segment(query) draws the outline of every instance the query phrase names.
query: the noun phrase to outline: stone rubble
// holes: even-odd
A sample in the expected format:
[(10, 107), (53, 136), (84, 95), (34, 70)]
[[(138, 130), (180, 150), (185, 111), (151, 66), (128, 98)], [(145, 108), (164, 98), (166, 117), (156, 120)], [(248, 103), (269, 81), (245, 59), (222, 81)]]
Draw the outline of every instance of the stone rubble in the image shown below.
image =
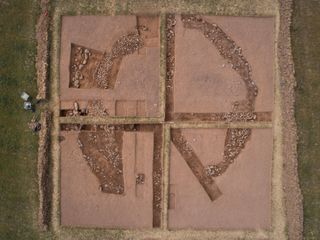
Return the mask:
[(145, 174), (141, 173), (138, 173), (136, 176), (136, 184), (143, 184), (145, 181)]
[(256, 85), (252, 79), (251, 68), (248, 62), (242, 53), (242, 49), (216, 24), (205, 21), (201, 16), (193, 15), (182, 15), (181, 18), (185, 28), (192, 29), (196, 29), (201, 31), (204, 35), (217, 49), (222, 57), (225, 58), (235, 71), (238, 73), (245, 84), (247, 89), (247, 93), (246, 100), (238, 102), (239, 105), (238, 108), (241, 108), (247, 111), (254, 111), (255, 99), (258, 93), (258, 89)]
[(132, 54), (138, 50), (138, 49), (142, 48), (144, 44), (143, 40), (139, 34), (138, 31), (130, 33), (127, 35), (123, 36), (118, 40), (114, 44), (110, 53), (105, 53), (103, 60), (99, 64), (95, 72), (94, 76), (96, 81), (99, 88), (108, 89), (109, 87), (109, 81), (114, 63), (115, 60), (119, 58), (122, 59), (124, 56)]
[(89, 116), (93, 116), (104, 117), (109, 115), (108, 111), (104, 106), (101, 100), (92, 100), (90, 101), (89, 101), (87, 106), (86, 113)]
[(81, 71), (87, 63), (88, 62), (90, 57), (92, 54), (89, 49), (82, 47), (77, 47), (76, 52), (74, 55), (73, 63), (74, 63), (71, 67), (71, 83), (72, 87), (79, 88), (80, 88), (80, 83), (84, 78), (84, 77)]
[(173, 14), (169, 14), (166, 19), (166, 40), (167, 44), (166, 59), (166, 119), (168, 120), (172, 118), (173, 114), (173, 81), (175, 65), (175, 28), (176, 22), (175, 15)]
[(117, 194), (124, 194), (124, 185), (123, 176), (122, 161), (121, 150), (122, 146), (120, 146), (116, 139), (116, 129), (112, 126), (106, 126), (103, 131), (89, 132), (84, 131), (79, 133), (78, 144), (80, 149), (82, 150), (83, 156), (91, 170), (97, 177), (100, 183), (99, 189), (103, 192)]
[[(235, 121), (253, 121), (258, 117), (254, 112), (255, 100), (258, 93), (258, 89), (251, 76), (251, 68), (245, 57), (243, 56), (241, 47), (237, 46), (235, 42), (216, 24), (205, 21), (201, 16), (195, 15), (182, 15), (181, 19), (185, 28), (192, 29), (196, 29), (202, 32), (207, 39), (216, 47), (222, 57), (227, 60), (232, 67), (240, 76), (246, 86), (247, 92), (246, 99), (244, 100), (233, 103), (233, 111), (225, 114), (222, 117), (227, 123)], [(217, 164), (211, 164), (206, 167), (206, 172), (208, 176), (214, 177), (221, 176), (233, 162), (243, 149), (251, 134), (251, 129), (229, 128), (227, 132), (224, 149), (223, 160)]]
[(232, 164), (241, 152), (245, 145), (251, 135), (251, 129), (231, 128), (230, 127), (227, 131), (227, 135), (225, 143), (224, 153), (223, 156), (223, 160), (217, 164), (208, 165), (206, 168), (207, 175), (212, 177), (216, 177), (221, 175), (222, 174), (226, 171), (230, 164)]

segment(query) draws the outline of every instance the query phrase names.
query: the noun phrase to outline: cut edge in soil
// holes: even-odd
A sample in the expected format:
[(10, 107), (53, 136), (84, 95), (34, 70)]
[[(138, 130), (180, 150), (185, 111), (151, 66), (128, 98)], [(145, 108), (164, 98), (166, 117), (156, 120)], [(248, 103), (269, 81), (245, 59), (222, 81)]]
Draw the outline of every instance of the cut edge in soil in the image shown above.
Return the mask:
[(211, 201), (213, 201), (220, 197), (222, 193), (218, 187), (213, 179), (207, 175), (206, 170), (205, 168), (196, 154), (183, 135), (181, 129), (171, 129), (171, 140), (195, 176), (207, 194)]
[[(75, 131), (80, 134), (84, 134), (86, 135), (92, 133), (102, 133), (107, 128), (111, 128), (115, 131), (123, 133), (124, 131), (133, 132), (153, 132), (154, 134), (153, 168), (152, 173), (153, 185), (152, 184), (153, 191), (153, 217), (152, 221), (153, 228), (160, 228), (162, 223), (161, 219), (162, 215), (162, 203), (163, 199), (162, 192), (162, 160), (163, 156), (162, 152), (163, 146), (163, 126), (159, 124), (126, 124), (94, 125), (66, 124), (60, 124), (61, 131)], [(115, 192), (111, 191), (104, 191), (108, 193), (122, 194), (124, 192), (122, 191)], [(83, 153), (87, 162), (88, 153)], [(78, 145), (83, 145), (83, 140)], [(95, 175), (97, 173), (92, 169), (91, 169)], [(60, 138), (60, 142), (64, 140)], [(103, 168), (100, 165), (99, 169)], [(101, 180), (99, 176), (97, 177)]]
[(52, 185), (50, 173), (50, 143), (51, 145), (50, 137), (51, 123), (52, 113), (47, 110), (41, 113), (41, 129), (39, 135), (38, 158), (37, 170), (38, 176), (39, 198), (39, 211), (38, 215), (39, 225), (42, 230), (47, 230), (51, 221), (51, 213), (52, 205), (51, 201), (52, 189)]
[(173, 111), (174, 98), (173, 94), (174, 88), (173, 83), (175, 64), (175, 25), (176, 23), (175, 14), (167, 14), (166, 19), (166, 74), (165, 83), (166, 81), (165, 88), (165, 120), (168, 121), (172, 120), (173, 116)]
[(99, 188), (101, 192), (107, 193), (118, 194), (122, 194), (125, 192), (124, 185), (123, 169), (122, 158), (122, 143), (123, 131), (117, 130), (113, 127), (106, 126), (105, 131), (80, 131), (78, 137), (78, 144), (82, 152), (83, 157), (86, 161), (92, 172), (97, 178), (100, 184)]
[(223, 156), (221, 161), (215, 164), (211, 164), (204, 166), (189, 142), (185, 138), (183, 135), (182, 130), (178, 128), (179, 129), (171, 129), (171, 140), (176, 148), (179, 152), (208, 195), (212, 202), (216, 199), (222, 194), (218, 187), (214, 183), (213, 177), (218, 177), (225, 173), (230, 165), (233, 164), (236, 159), (245, 147), (247, 143), (250, 139), (252, 131), (250, 128), (228, 128), (227, 131), (224, 145)]
[(239, 121), (250, 122), (269, 121), (272, 121), (272, 112), (231, 112), (225, 113), (227, 112), (223, 112), (221, 113), (174, 113), (173, 116), (173, 120), (184, 121), (216, 121), (235, 122)]
[(144, 15), (136, 15), (136, 27), (126, 34), (118, 38), (113, 44), (110, 52), (102, 52), (72, 43), (71, 46), (69, 74), (70, 72), (69, 87), (72, 88), (89, 88), (114, 89), (121, 63), (123, 58), (136, 52), (145, 46), (153, 46), (153, 44), (150, 40), (159, 38), (159, 16), (157, 15), (150, 16)]

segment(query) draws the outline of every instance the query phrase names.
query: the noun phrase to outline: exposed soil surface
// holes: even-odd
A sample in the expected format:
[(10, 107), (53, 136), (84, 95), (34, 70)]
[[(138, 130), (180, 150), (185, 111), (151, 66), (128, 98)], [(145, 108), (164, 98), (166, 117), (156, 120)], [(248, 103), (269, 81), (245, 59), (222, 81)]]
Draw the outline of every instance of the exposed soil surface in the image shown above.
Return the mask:
[[(244, 122), (273, 121), (273, 44), (274, 18), (234, 18), (168, 14), (166, 18), (166, 84), (165, 121), (194, 122), (200, 124), (205, 121)], [(131, 124), (97, 125), (61, 124), (62, 178), (62, 224), (67, 225), (118, 227), (130, 228), (139, 227), (150, 227), (157, 228), (162, 226), (163, 175), (163, 121), (156, 124)], [(271, 222), (271, 182), (272, 150), (272, 129), (233, 128), (227, 129), (187, 129), (171, 128), (171, 134), (169, 200), (169, 229), (189, 228), (202, 229), (269, 229)], [(124, 17), (65, 17), (62, 22), (61, 87), (61, 116), (148, 116), (157, 116), (159, 96), (159, 18), (154, 16)], [(76, 189), (74, 184), (93, 176), (95, 180), (96, 192), (90, 201), (88, 196), (93, 187), (83, 183), (81, 191)], [(86, 178), (79, 180), (79, 172), (67, 176), (66, 171), (80, 162), (88, 164), (87, 170), (79, 170)], [(135, 221), (134, 216), (144, 216), (143, 222)], [(89, 203), (101, 211), (91, 211)], [(96, 24), (100, 34), (91, 31)], [(81, 23), (81, 30), (74, 27), (74, 23)], [(135, 209), (129, 213), (124, 210), (129, 206)], [(69, 73), (65, 65), (68, 60), (70, 64)], [(78, 140), (69, 137), (78, 134)], [(70, 160), (70, 150), (75, 159)], [(258, 39), (251, 40), (254, 33)], [(92, 40), (86, 37), (90, 32)], [(120, 28), (111, 28), (110, 24), (116, 26)], [(103, 212), (111, 215), (102, 216)], [(78, 196), (85, 198), (79, 201)], [(67, 149), (63, 143), (68, 143)]]
[(85, 114), (89, 116), (97, 116), (104, 117), (108, 115), (109, 115), (108, 111), (104, 106), (101, 100), (90, 100), (92, 101), (88, 101), (88, 103)]
[(211, 164), (206, 167), (207, 175), (215, 177), (219, 176), (225, 172), (229, 166), (230, 164), (234, 163), (235, 160), (241, 152), (245, 147), (246, 143), (249, 139), (251, 134), (251, 129), (243, 129), (233, 128), (231, 129), (227, 129), (226, 137), (225, 142), (223, 158), (222, 159), (219, 163), (215, 164)]
[[(104, 194), (113, 194), (125, 197), (131, 190), (131, 185), (135, 185), (135, 194), (137, 201), (145, 196), (145, 191), (150, 191), (151, 195), (152, 213), (151, 226), (156, 228), (161, 226), (162, 198), (162, 138), (163, 140), (162, 125), (86, 125), (62, 124), (61, 128), (64, 132), (61, 139), (61, 146), (65, 142), (67, 133), (78, 134), (77, 144), (82, 153), (81, 156), (98, 180), (98, 184), (94, 185)], [(133, 163), (134, 178), (128, 178), (125, 164), (128, 160), (128, 154), (130, 154), (130, 159), (133, 158)], [(148, 165), (152, 166), (151, 174), (147, 173), (145, 167), (145, 161), (151, 161)], [(126, 137), (131, 132), (130, 138), (133, 145), (128, 147)], [(151, 155), (152, 160), (147, 160), (145, 154)], [(69, 146), (71, 150), (76, 146)], [(146, 138), (140, 136), (151, 136)], [(122, 149), (125, 147), (129, 149)]]
[[(62, 225), (82, 226), (89, 227), (126, 228), (153, 228), (153, 192), (152, 187), (153, 183), (152, 179), (153, 169), (152, 165), (153, 151), (153, 132), (123, 132), (122, 149), (121, 153), (122, 159), (124, 190), (123, 194), (112, 194), (101, 191), (100, 182), (96, 175), (88, 165), (88, 161), (83, 157), (82, 151), (78, 145), (78, 131), (64, 131), (60, 133), (65, 139), (60, 143), (61, 147), (61, 221)], [(137, 175), (142, 173), (145, 175), (143, 184), (136, 184)], [(97, 135), (102, 134), (104, 130), (96, 132)], [(109, 166), (105, 158), (104, 166)], [(112, 178), (108, 175), (108, 179)], [(105, 191), (109, 191), (106, 187)], [(91, 149), (92, 152), (95, 148)]]
[(100, 188), (102, 192), (118, 194), (123, 194), (125, 190), (124, 189), (123, 169), (122, 162), (122, 139), (123, 135), (122, 131), (116, 130), (112, 127), (106, 127), (105, 131), (93, 132), (89, 132), (81, 131), (79, 134), (78, 144), (83, 153), (83, 157), (92, 171), (98, 179), (100, 184)]
[[(171, 146), (170, 158), (169, 213), (169, 229), (181, 229), (185, 228), (200, 229), (269, 229), (271, 225), (271, 175), (273, 140), (271, 129), (253, 129), (250, 140), (235, 161), (224, 174), (218, 177), (214, 178), (215, 183), (223, 194), (213, 202), (207, 194), (196, 175), (174, 142)], [(203, 166), (210, 164), (213, 160), (216, 165), (222, 159), (224, 150), (224, 137), (228, 129), (183, 129), (182, 132), (186, 142), (192, 146), (193, 151), (197, 156)]]
[[(95, 72), (94, 77), (97, 84), (99, 88), (114, 88), (115, 82), (116, 81), (120, 65), (123, 57), (127, 55), (132, 54), (143, 46), (143, 40), (140, 36), (137, 29), (135, 32), (130, 33), (127, 35), (123, 36), (114, 43), (112, 47), (111, 52), (107, 54), (105, 54), (102, 60), (99, 64)], [(137, 28), (141, 27), (137, 25)]]
[(161, 125), (158, 125), (154, 127), (154, 143), (153, 164), (153, 227), (161, 227), (161, 221), (162, 205), (161, 205), (163, 197), (162, 194), (162, 163), (163, 135), (163, 129)]
[[(237, 73), (244, 84), (247, 93), (244, 99), (232, 102), (232, 110), (228, 113), (193, 113), (189, 114), (185, 113), (181, 113), (178, 115), (181, 120), (194, 120), (198, 118), (201, 120), (223, 120), (228, 122), (237, 121), (253, 121), (257, 120), (257, 113), (253, 112), (255, 109), (255, 100), (258, 94), (258, 88), (253, 80), (251, 68), (248, 62), (244, 56), (241, 49), (217, 24), (206, 21), (203, 17), (194, 15), (182, 15), (180, 24), (187, 29), (194, 29), (200, 31), (214, 46), (218, 51), (219, 55), (228, 62), (233, 70)], [(225, 172), (230, 164), (232, 164), (245, 146), (251, 134), (251, 129), (228, 129), (226, 136), (224, 153), (223, 158), (218, 164), (211, 164), (206, 167), (207, 176), (219, 176)], [(172, 104), (173, 106), (172, 97), (173, 71), (175, 55), (172, 59), (167, 59), (167, 87), (170, 91), (167, 95), (168, 100), (167, 105), (170, 105), (169, 115), (171, 118)], [(168, 55), (174, 54), (171, 49), (174, 42), (170, 33), (176, 21), (170, 14), (167, 18), (167, 27)], [(190, 167), (190, 162), (198, 162), (196, 157), (191, 158), (191, 154), (184, 155), (185, 151), (181, 151), (182, 147), (178, 147), (179, 151), (184, 157)], [(176, 138), (181, 140), (179, 145), (177, 140), (173, 140), (176, 146), (188, 146), (180, 132), (180, 136)], [(259, 114), (259, 120), (262, 117), (271, 119), (270, 113)], [(199, 182), (202, 179), (198, 175)], [(211, 81), (215, 81), (213, 78)], [(210, 197), (214, 200), (215, 198)]]
[(94, 87), (106, 89), (113, 89), (116, 81), (122, 59), (124, 57), (135, 52), (143, 46), (143, 40), (138, 33), (138, 30), (135, 31), (119, 38), (113, 45), (110, 53), (103, 53), (72, 44), (71, 51), (70, 76), (70, 86), (77, 88), (89, 88)]
[(193, 173), (196, 177), (201, 185), (208, 195), (209, 197), (212, 201), (218, 198), (221, 194), (220, 190), (219, 189), (212, 178), (209, 177), (202, 163), (193, 150), (190, 145), (183, 136), (181, 130), (182, 129), (173, 129), (171, 132), (171, 138), (176, 148), (184, 159)]
[(219, 54), (231, 64), (232, 69), (236, 71), (240, 76), (245, 85), (247, 92), (246, 99), (239, 102), (234, 103), (233, 106), (236, 110), (240, 109), (243, 111), (253, 111), (254, 109), (255, 99), (258, 93), (258, 89), (255, 83), (252, 78), (251, 68), (248, 62), (242, 53), (242, 49), (220, 28), (217, 24), (206, 21), (200, 16), (192, 15), (182, 15), (181, 18), (184, 28), (200, 30), (203, 34), (218, 50)]
[(64, 104), (66, 107), (64, 109), (60, 110), (60, 116), (88, 116), (105, 117), (109, 115), (109, 111), (106, 107), (103, 101), (99, 100), (89, 100), (86, 102), (82, 101), (66, 102)]
[(175, 29), (175, 68), (173, 85), (174, 99), (174, 104), (173, 108), (175, 113), (213, 113), (239, 111), (271, 112), (273, 108), (274, 50), (274, 35), (275, 27), (273, 18), (243, 18), (239, 17), (185, 16), (181, 17), (177, 15)]
[(137, 16), (136, 23), (137, 21), (136, 29), (126, 35), (122, 36), (114, 42), (110, 51), (104, 53), (81, 46), (76, 45), (72, 43), (71, 47), (70, 70), (70, 87), (81, 88), (91, 88), (93, 87), (105, 89), (114, 89), (116, 81), (122, 60), (126, 56), (132, 54), (140, 50), (146, 42), (147, 46), (153, 45), (147, 40), (157, 39), (159, 36), (158, 32), (159, 30), (158, 22), (159, 22), (158, 18), (154, 16)]
[(51, 210), (51, 200), (52, 188), (50, 174), (50, 163), (49, 159), (50, 151), (50, 134), (52, 114), (48, 111), (44, 111), (41, 115), (41, 128), (39, 134), (38, 159), (38, 165), (37, 169), (39, 181), (39, 213), (38, 215), (39, 225), (43, 230), (47, 230), (51, 220), (50, 212)]
[(168, 14), (166, 17), (166, 41), (167, 45), (166, 54), (166, 101), (165, 116), (166, 120), (171, 120), (173, 117), (173, 104), (174, 99), (173, 92), (174, 88), (173, 87), (173, 80), (175, 68), (175, 28), (176, 22), (175, 15), (173, 14)]
[(80, 88), (89, 88), (98, 87), (96, 81), (95, 83), (94, 75), (99, 63), (103, 58), (103, 52), (101, 52), (72, 43), (71, 46), (70, 69), (70, 80), (69, 87)]
[(241, 121), (245, 122), (247, 121), (251, 122), (256, 121), (272, 121), (272, 113), (270, 112), (231, 112), (227, 113), (175, 113), (173, 117), (174, 120), (182, 121), (186, 121), (190, 120), (195, 121), (221, 121), (232, 122)]
[(201, 184), (207, 193), (210, 199), (213, 201), (221, 195), (219, 188), (215, 184), (211, 177), (217, 177), (222, 175), (235, 160), (239, 155), (244, 147), (249, 138), (251, 134), (251, 129), (240, 129), (234, 128), (232, 129), (227, 129), (226, 137), (224, 147), (224, 151), (222, 159), (218, 163), (210, 164), (205, 167), (202, 165), (201, 161), (193, 150), (190, 143), (185, 139), (182, 133), (181, 129), (172, 129), (171, 133), (171, 137), (172, 141), (177, 149)]
[[(118, 16), (114, 17), (94, 16), (66, 16), (62, 18), (60, 68), (60, 110), (72, 110), (75, 100), (79, 103), (81, 109), (85, 109), (89, 101), (100, 100), (110, 116), (117, 116), (118, 112), (122, 116), (135, 116), (154, 117), (159, 116), (159, 103), (160, 49), (159, 16)], [(143, 111), (138, 110), (140, 102), (143, 102)], [(116, 106), (120, 100), (122, 109), (118, 110)], [(137, 106), (135, 110), (131, 110), (133, 104)]]
[[(251, 63), (259, 68), (255, 58), (247, 60), (245, 55), (250, 53), (244, 44), (244, 51), (229, 34), (230, 24), (224, 24), (226, 31), (214, 21), (219, 18), (203, 17), (192, 15), (185, 15), (172, 20), (167, 18), (167, 76), (167, 107), (167, 112), (170, 120), (217, 121), (235, 122), (240, 121), (272, 121), (272, 101), (257, 104), (259, 111), (263, 110), (265, 112), (257, 112), (255, 107), (260, 85), (263, 96), (273, 94), (273, 64), (273, 56), (268, 53), (268, 68), (270, 72), (265, 73), (263, 69), (253, 74)], [(245, 220), (241, 224), (228, 220), (215, 223), (205, 217), (210, 215), (210, 208), (216, 208), (221, 202), (221, 198), (230, 203), (236, 199), (226, 199), (224, 188), (219, 187), (219, 179), (226, 179), (229, 174), (226, 170), (232, 165), (236, 165), (242, 160), (246, 145), (256, 145), (256, 143), (248, 142), (252, 134), (252, 129), (226, 129), (224, 144), (220, 144), (220, 154), (206, 155), (210, 148), (218, 150), (214, 144), (211, 148), (208, 144), (210, 137), (206, 138), (207, 142), (202, 141), (203, 147), (199, 152), (204, 158), (198, 156), (195, 147), (197, 139), (192, 136), (192, 142), (184, 136), (184, 131), (177, 129), (171, 130), (171, 138), (174, 145), (194, 176), (201, 185), (202, 193), (188, 189), (186, 194), (181, 192), (174, 179), (181, 179), (181, 164), (174, 169), (175, 154), (171, 151), (169, 206), (169, 228), (209, 228), (213, 226), (225, 228), (236, 228), (241, 225), (250, 228), (260, 224), (260, 228), (266, 228), (270, 226), (271, 202), (264, 199), (257, 200), (257, 205), (264, 206), (257, 215), (254, 222), (244, 211), (242, 216)], [(268, 162), (262, 164), (263, 172), (271, 182), (272, 142), (272, 134), (269, 135), (270, 152), (264, 156)], [(273, 19), (266, 19), (257, 24), (269, 24), (268, 36), (263, 40), (268, 41), (271, 52), (273, 48)], [(264, 189), (254, 188), (266, 197), (271, 198), (270, 186), (266, 187), (270, 183), (265, 178)], [(203, 193), (207, 194), (207, 200), (215, 201), (214, 205), (207, 205), (200, 200)], [(190, 176), (180, 181), (189, 186)], [(173, 35), (174, 40), (170, 39), (173, 20), (175, 31)], [(237, 41), (247, 37), (245, 37), (234, 32)], [(240, 202), (245, 205), (242, 199), (246, 196), (241, 196), (241, 201), (234, 203), (237, 207)], [(190, 217), (190, 209), (194, 209), (195, 216)], [(237, 18), (239, 21), (254, 20), (248, 18), (244, 19)], [(240, 186), (237, 188), (251, 188), (250, 184), (246, 186)], [(212, 209), (212, 213), (216, 216), (217, 210)], [(188, 215), (181, 214), (188, 209)], [(259, 84), (254, 83), (256, 77)], [(192, 203), (191, 205), (183, 204), (187, 202)], [(239, 184), (240, 179), (234, 181)], [(230, 211), (229, 207), (224, 214)], [(254, 26), (249, 31), (254, 31)], [(223, 23), (222, 17), (219, 23)], [(211, 59), (205, 62), (204, 59)], [(245, 197), (250, 198), (250, 194)], [(196, 217), (201, 215), (201, 219)]]

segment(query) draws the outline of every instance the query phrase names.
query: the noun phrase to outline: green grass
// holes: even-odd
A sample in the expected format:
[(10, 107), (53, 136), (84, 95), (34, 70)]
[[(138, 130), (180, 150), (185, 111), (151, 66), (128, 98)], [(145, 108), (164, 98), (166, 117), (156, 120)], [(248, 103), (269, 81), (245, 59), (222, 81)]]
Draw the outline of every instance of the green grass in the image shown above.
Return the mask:
[(296, 116), (299, 140), (298, 145), (299, 176), (304, 200), (304, 236), (306, 240), (320, 239), (320, 158), (320, 85), (320, 1), (316, 0), (295, 0), (293, 24), (292, 29), (292, 41), (297, 83), (296, 94)]
[(23, 110), (23, 101), (20, 97), (21, 91), (25, 90), (33, 96), (36, 96), (35, 59), (36, 46), (35, 39), (35, 24), (39, 9), (36, 0), (13, 0), (3, 1), (0, 1), (0, 34), (1, 38), (0, 43), (0, 204), (0, 239), (6, 240), (15, 239), (38, 239), (39, 235), (36, 227), (37, 201), (37, 177), (36, 173), (37, 159), (37, 136), (32, 134), (27, 127), (27, 122), (31, 119), (33, 114)]

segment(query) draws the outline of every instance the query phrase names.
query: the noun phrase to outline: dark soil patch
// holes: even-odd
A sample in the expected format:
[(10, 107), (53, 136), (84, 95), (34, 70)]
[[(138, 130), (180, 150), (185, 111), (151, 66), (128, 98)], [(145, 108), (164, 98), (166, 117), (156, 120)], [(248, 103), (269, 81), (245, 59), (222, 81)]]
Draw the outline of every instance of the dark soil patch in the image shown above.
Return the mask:
[(251, 121), (249, 122), (258, 121), (272, 121), (272, 113), (270, 112), (231, 112), (227, 113), (174, 113), (173, 117), (174, 120), (183, 121), (224, 121), (228, 122), (239, 121)]
[(175, 146), (182, 156), (195, 176), (196, 176), (199, 182), (202, 186), (208, 195), (212, 202), (213, 201), (218, 198), (222, 194), (212, 178), (208, 176), (205, 168), (196, 154), (193, 150), (192, 148), (183, 136), (181, 130), (182, 129), (172, 129), (171, 132), (171, 139)]
[[(123, 182), (121, 148), (122, 150), (122, 136), (124, 131), (131, 132), (154, 132), (153, 173), (152, 172), (153, 184), (153, 227), (157, 228), (161, 227), (162, 199), (162, 160), (163, 138), (163, 126), (161, 125), (142, 124), (106, 125), (90, 125), (68, 124), (61, 124), (60, 129), (63, 131), (80, 131), (78, 144), (82, 151), (84, 157), (93, 173), (96, 175), (100, 183), (100, 188), (102, 192), (117, 194), (121, 194), (125, 193)], [(137, 176), (136, 184), (141, 184), (142, 176)]]
[(103, 58), (103, 52), (92, 49), (72, 43), (71, 45), (70, 68), (70, 78), (69, 87), (76, 88), (89, 88), (98, 87), (98, 86), (94, 78), (95, 71), (97, 68), (100, 62)]
[(173, 93), (174, 89), (173, 86), (173, 82), (175, 63), (175, 26), (176, 22), (174, 14), (168, 14), (166, 20), (166, 40), (167, 44), (166, 55), (166, 88), (165, 119), (168, 121), (172, 119), (173, 109), (173, 99), (174, 101)]
[(161, 205), (162, 201), (162, 160), (163, 138), (163, 129), (162, 125), (156, 125), (154, 128), (154, 143), (153, 164), (153, 227), (158, 228), (161, 226), (161, 215), (162, 209)]

